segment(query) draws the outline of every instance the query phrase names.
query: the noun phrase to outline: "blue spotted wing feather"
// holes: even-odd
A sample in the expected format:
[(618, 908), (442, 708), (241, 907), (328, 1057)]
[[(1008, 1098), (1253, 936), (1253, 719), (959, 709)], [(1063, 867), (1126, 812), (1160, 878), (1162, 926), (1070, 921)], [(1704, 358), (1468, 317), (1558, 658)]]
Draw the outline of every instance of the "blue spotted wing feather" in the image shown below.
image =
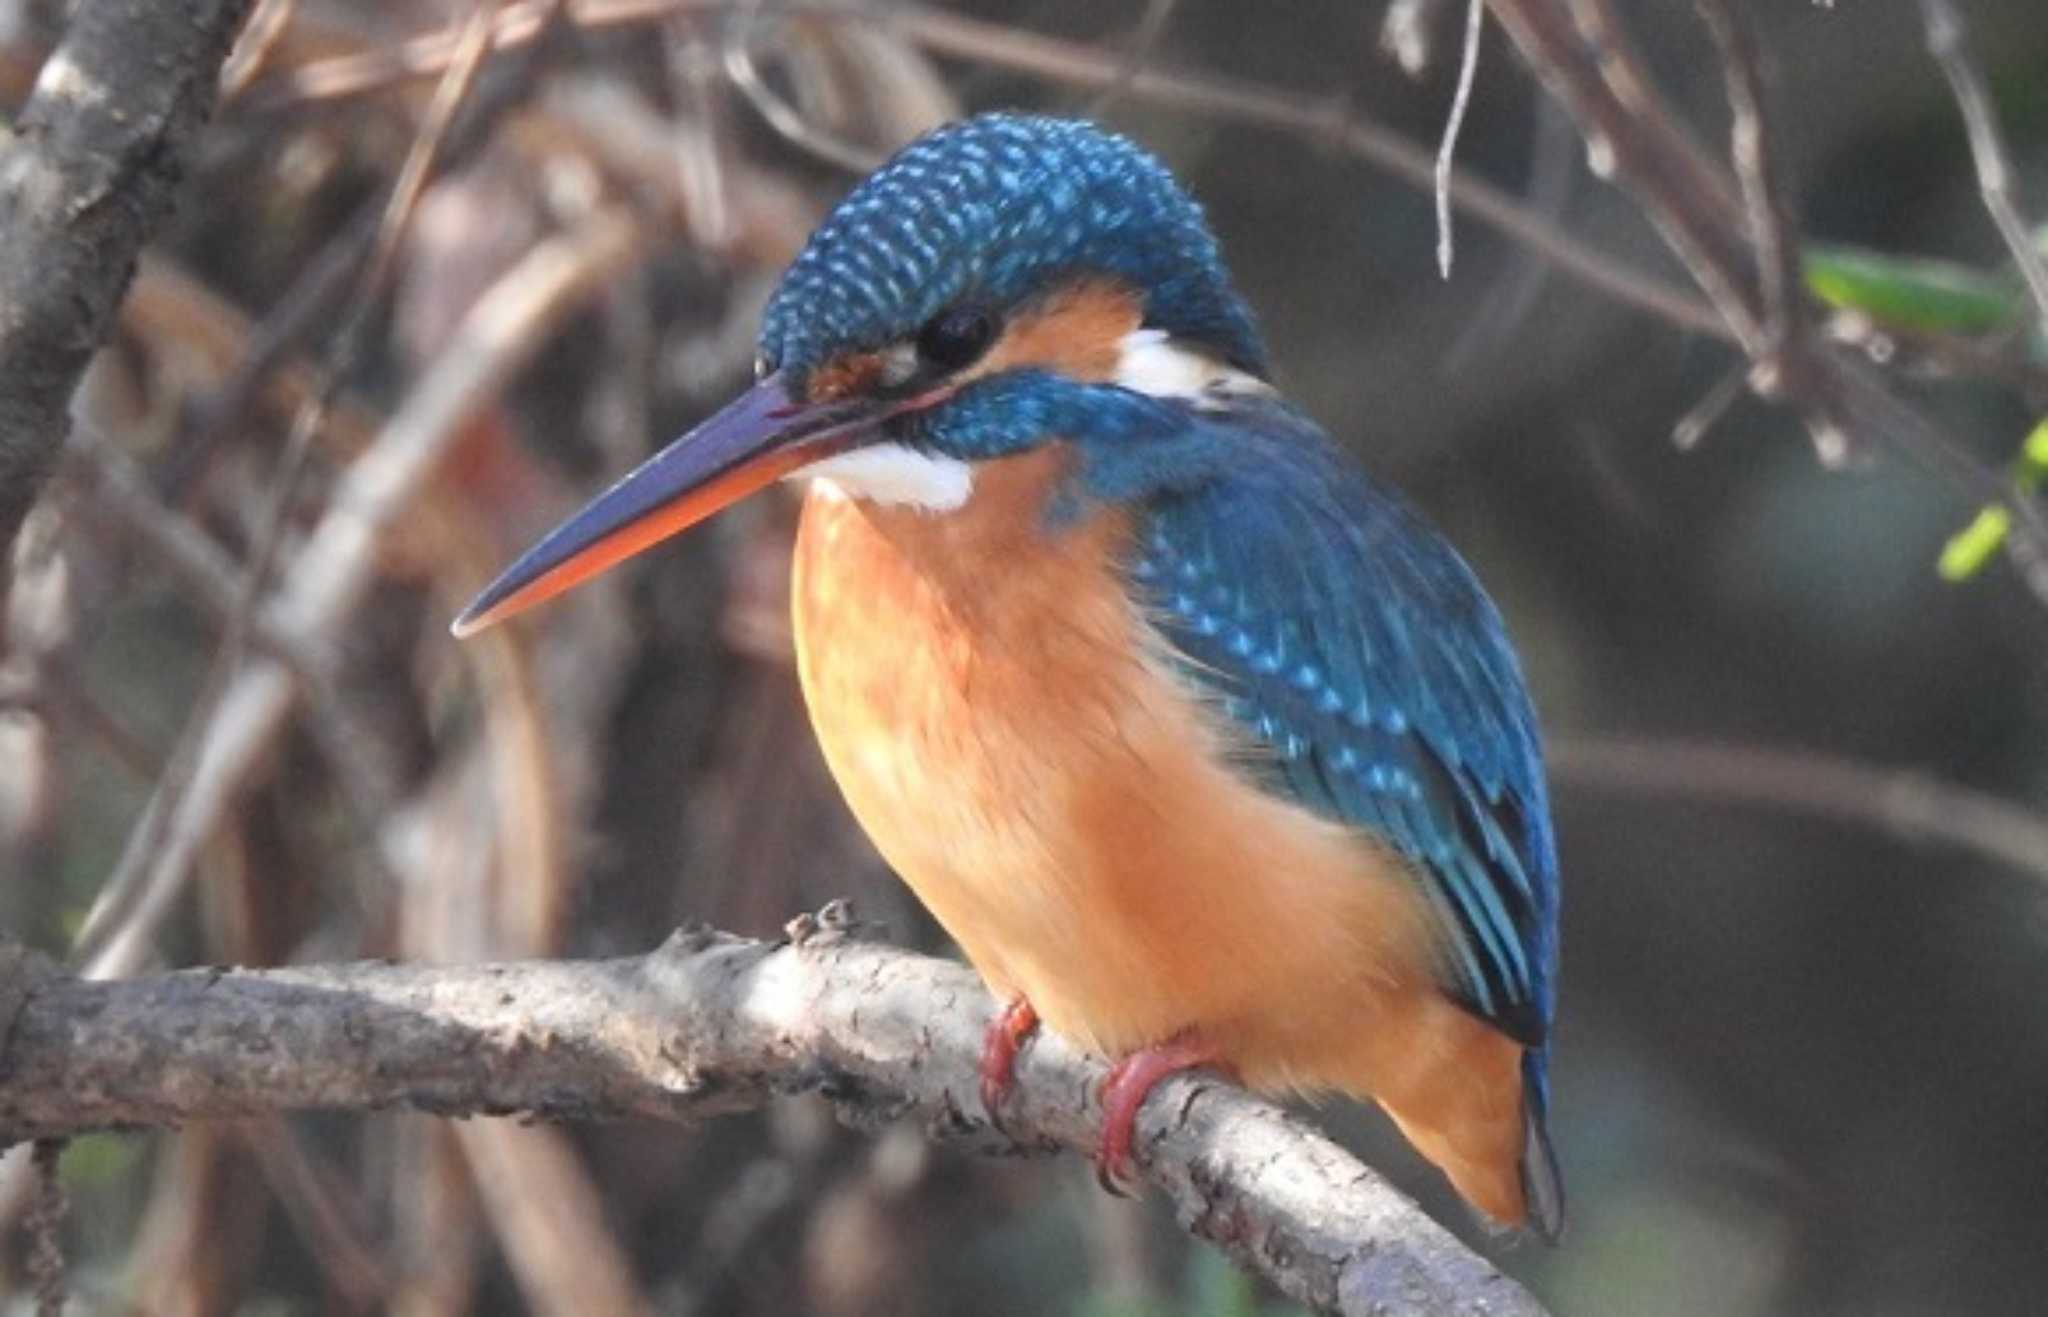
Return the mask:
[(1518, 667), (1497, 612), (1456, 552), (1397, 496), (1346, 463), (1312, 424), (1281, 405), (1260, 402), (1219, 414), (1186, 410), (1174, 446), (1231, 445), (1234, 461), (1160, 464), (1205, 474), (1148, 492), (1132, 573), (1161, 631), (1185, 662), (1185, 671), (1249, 736), (1248, 770), (1310, 811), (1369, 831), (1408, 859), (1438, 919), (1444, 987), (1461, 1003), (1532, 1049), (1546, 1042), (1554, 993), (1556, 871), (1536, 726)]

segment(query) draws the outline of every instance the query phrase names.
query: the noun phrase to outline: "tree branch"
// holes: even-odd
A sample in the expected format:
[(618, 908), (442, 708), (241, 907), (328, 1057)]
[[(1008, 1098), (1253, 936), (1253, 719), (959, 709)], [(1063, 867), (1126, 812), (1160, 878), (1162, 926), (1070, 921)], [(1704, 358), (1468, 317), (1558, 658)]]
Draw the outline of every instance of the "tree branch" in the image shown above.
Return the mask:
[(1985, 207), (2021, 273), (2031, 297), (2038, 323), (2048, 329), (2048, 265), (2017, 205), (2014, 171), (1985, 77), (1971, 55), (1962, 17), (1948, 0), (1920, 0), (1930, 52), (1946, 76), (1963, 117)]
[(2034, 880), (2048, 883), (2048, 818), (2024, 804), (1959, 784), (1910, 767), (1790, 747), (1674, 738), (1567, 736), (1550, 741), (1546, 756), (1554, 784), (1637, 796), (1763, 807), (1868, 827), (1911, 842), (1939, 843), (1963, 849)]
[(85, 0), (43, 69), (0, 160), (0, 578), (15, 535), (50, 471), (68, 428), (67, 403), (89, 360), (108, 331), (141, 247), (169, 212), (186, 160), (216, 97), (219, 73), (250, 0), (197, 0), (139, 5), (108, 0)]
[[(1325, 143), (1429, 193), (1436, 187), (1433, 153), (1340, 104), (1220, 75), (1172, 71), (1150, 62), (1133, 70), (1114, 52), (952, 12), (903, 3), (880, 9), (810, 0), (779, 0), (772, 12), (829, 21), (879, 24), (936, 54), (1177, 109), (1266, 127)], [(1454, 169), (1448, 186), (1452, 203), (1586, 285), (1692, 332), (1732, 338), (1720, 316), (1697, 299), (1588, 246), (1480, 177)], [(357, 96), (444, 69), (453, 52), (445, 33), (429, 33), (389, 48), (313, 61), (255, 84), (249, 95), (254, 108), (264, 109)], [(678, 13), (719, 13), (739, 7), (738, 0), (573, 0), (569, 21), (589, 30), (643, 23)], [(499, 52), (538, 39), (538, 0), (516, 0), (499, 11), (492, 47)]]
[[(1538, 78), (1575, 117), (1602, 174), (1631, 192), (1713, 304), (1754, 366), (1748, 382), (1759, 395), (1779, 399), (1802, 412), (1822, 460), (1834, 462), (1846, 457), (1851, 439), (1877, 438), (1976, 499), (2003, 507), (2013, 519), (2007, 549), (2036, 600), (2048, 606), (2048, 509), (1896, 396), (1877, 371), (1809, 331), (1799, 335), (1792, 300), (1803, 295), (1786, 260), (1798, 249), (1789, 202), (1767, 156), (1759, 54), (1726, 0), (1708, 0), (1703, 9), (1716, 29), (1736, 103), (1737, 153), (1745, 156), (1747, 208), (1716, 166), (1701, 155), (1643, 70), (1608, 0), (1486, 0)], [(1784, 293), (1775, 317), (1765, 284)]]
[(1802, 278), (1795, 196), (1787, 179), (1773, 119), (1768, 109), (1766, 56), (1748, 11), (1733, 0), (1696, 0), (1696, 5), (1721, 54), (1731, 113), (1731, 154), (1746, 210), (1748, 235), (1756, 255), (1759, 293), (1763, 312), (1763, 356), (1757, 368), (1772, 369), (1787, 344), (1805, 337), (1808, 306)]
[[(968, 968), (853, 940), (833, 909), (791, 925), (791, 940), (774, 944), (688, 930), (647, 956), (595, 962), (534, 962), (451, 968), (369, 964), (263, 970), (193, 970), (111, 983), (80, 980), (0, 954), (0, 1142), (295, 1111), (413, 1107), (442, 1114), (688, 1120), (755, 1107), (774, 1095), (816, 1088), (862, 1123), (920, 1112), (938, 1133), (971, 1135), (979, 1147), (1008, 1149), (978, 1117), (978, 1054), (996, 1004)], [(1170, 1197), (1184, 1226), (1324, 1312), (1539, 1316), (1543, 1310), (1516, 1284), (1469, 1250), (1370, 1170), (1296, 1120), (1210, 1076), (1170, 1079), (1140, 1114), (1136, 1150), (1147, 1177)], [(1024, 1051), (1009, 1127), (1027, 1147), (1091, 1148), (1102, 1116), (1094, 1093), (1106, 1070), (1101, 1061), (1044, 1034)]]
[[(583, 303), (640, 252), (644, 234), (625, 212), (605, 210), (586, 218), (577, 230), (547, 240), (532, 249), (471, 308), (454, 340), (338, 486), (269, 609), (278, 628), (315, 647), (355, 608), (374, 582), (377, 546), (445, 457), (465, 423), (517, 365), (544, 344), (567, 313)], [(146, 809), (171, 808), (157, 847), (100, 891), (75, 953), (89, 975), (108, 978), (133, 971), (145, 956), (157, 920), (183, 886), (193, 858), (289, 717), (300, 691), (288, 667), (265, 656), (245, 665), (227, 687), (202, 731), (189, 780), (173, 795), (161, 785)]]

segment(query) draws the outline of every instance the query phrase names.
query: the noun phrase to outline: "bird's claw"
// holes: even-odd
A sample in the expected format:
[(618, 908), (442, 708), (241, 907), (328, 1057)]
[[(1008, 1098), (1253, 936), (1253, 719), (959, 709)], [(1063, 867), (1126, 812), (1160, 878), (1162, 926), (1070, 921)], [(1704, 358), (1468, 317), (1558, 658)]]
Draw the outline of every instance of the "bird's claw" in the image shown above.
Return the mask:
[(1104, 1192), (1114, 1197), (1128, 1199), (1134, 1197), (1140, 1181), (1131, 1157), (1131, 1151), (1126, 1137), (1123, 1147), (1114, 1150), (1108, 1145), (1106, 1132), (1104, 1145), (1099, 1148), (1093, 1160), (1097, 1183)]
[(979, 1068), (979, 1094), (984, 1111), (992, 1127), (1007, 1134), (1003, 1110), (1015, 1085), (1015, 1063), (1021, 1048), (1037, 1030), (1039, 1022), (1036, 1012), (1025, 998), (1018, 996), (1008, 1002), (986, 1033)]
[(1103, 1107), (1103, 1122), (1095, 1160), (1098, 1183), (1108, 1194), (1129, 1198), (1141, 1182), (1134, 1163), (1135, 1121), (1150, 1092), (1163, 1080), (1176, 1073), (1213, 1062), (1212, 1054), (1191, 1038), (1185, 1035), (1166, 1043), (1143, 1049), (1114, 1062), (1098, 1093)]

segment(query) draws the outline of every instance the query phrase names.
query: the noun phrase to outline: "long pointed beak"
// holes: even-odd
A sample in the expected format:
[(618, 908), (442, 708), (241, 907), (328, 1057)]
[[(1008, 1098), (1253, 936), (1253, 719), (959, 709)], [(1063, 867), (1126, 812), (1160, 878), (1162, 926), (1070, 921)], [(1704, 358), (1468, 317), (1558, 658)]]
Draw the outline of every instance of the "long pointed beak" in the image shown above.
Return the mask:
[(780, 478), (852, 446), (884, 420), (917, 402), (794, 404), (779, 374), (767, 377), (689, 433), (667, 446), (546, 536), (512, 564), (455, 619), (450, 630), (463, 638), (554, 596), (698, 522)]

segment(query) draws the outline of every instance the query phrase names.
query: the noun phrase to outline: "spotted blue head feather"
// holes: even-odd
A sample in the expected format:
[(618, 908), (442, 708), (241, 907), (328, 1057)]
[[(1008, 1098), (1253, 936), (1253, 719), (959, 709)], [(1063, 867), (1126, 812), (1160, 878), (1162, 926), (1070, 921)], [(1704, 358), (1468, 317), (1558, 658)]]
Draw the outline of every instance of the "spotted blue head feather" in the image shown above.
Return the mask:
[(1080, 121), (994, 112), (943, 127), (909, 145), (854, 190), (818, 228), (786, 274), (765, 312), (758, 344), (763, 361), (797, 384), (832, 353), (881, 347), (907, 337), (940, 312), (968, 297), (1006, 308), (1076, 272), (1114, 275), (1143, 294), (1145, 324), (1207, 348), (1238, 368), (1264, 375), (1266, 356), (1251, 314), (1233, 289), (1201, 210), (1157, 159), (1127, 139)]

